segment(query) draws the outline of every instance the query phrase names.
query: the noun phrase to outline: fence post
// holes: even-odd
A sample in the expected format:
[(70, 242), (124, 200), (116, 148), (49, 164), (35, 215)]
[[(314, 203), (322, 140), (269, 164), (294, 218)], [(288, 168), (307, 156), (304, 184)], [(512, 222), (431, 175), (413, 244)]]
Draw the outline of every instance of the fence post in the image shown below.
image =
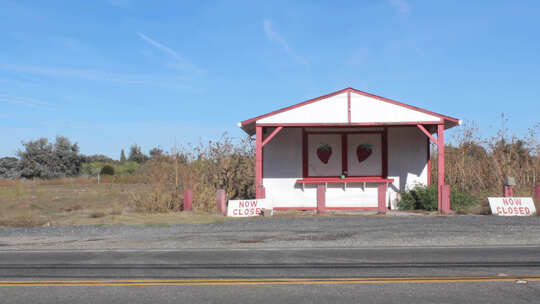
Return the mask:
[(318, 185), (317, 186), (317, 214), (322, 214), (326, 213), (326, 187), (324, 184), (320, 184)]
[(183, 211), (192, 211), (193, 193), (191, 189), (185, 189), (183, 195)]
[(540, 203), (540, 185), (536, 185), (538, 186), (535, 186), (534, 193), (535, 202), (538, 204)]
[(377, 186), (378, 190), (378, 207), (377, 209), (379, 214), (386, 214), (386, 201), (387, 185), (386, 183), (382, 183)]
[(217, 206), (218, 212), (224, 215), (228, 214), (227, 213), (226, 198), (226, 191), (222, 189), (218, 189), (216, 195), (217, 193)]

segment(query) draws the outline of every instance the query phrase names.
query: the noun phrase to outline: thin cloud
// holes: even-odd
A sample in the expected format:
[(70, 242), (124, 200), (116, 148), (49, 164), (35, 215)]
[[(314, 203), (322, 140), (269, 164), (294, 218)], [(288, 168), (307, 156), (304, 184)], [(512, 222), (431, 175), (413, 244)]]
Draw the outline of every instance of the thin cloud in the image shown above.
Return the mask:
[(185, 87), (180, 83), (186, 79), (178, 78), (179, 83), (171, 81), (171, 78), (155, 77), (143, 75), (122, 74), (93, 70), (76, 69), (52, 67), (17, 65), (0, 64), (0, 70), (50, 77), (73, 78), (83, 79), (95, 81), (100, 81), (120, 83), (132, 85), (147, 85), (163, 87), (180, 88)]
[(15, 104), (24, 106), (32, 108), (39, 108), (37, 109), (49, 108), (51, 104), (36, 99), (34, 98), (18, 96), (14, 96), (2, 94), (0, 94), (0, 102)]
[(302, 57), (295, 53), (289, 45), (287, 41), (277, 32), (273, 29), (271, 21), (269, 19), (265, 19), (263, 23), (263, 25), (264, 31), (268, 39), (281, 45), (290, 56), (294, 58), (297, 62), (305, 65), (308, 64), (306, 60)]
[(195, 72), (197, 73), (201, 73), (204, 71), (197, 67), (187, 60), (178, 54), (177, 52), (163, 44), (158, 42), (144, 34), (138, 31), (138, 36), (146, 42), (156, 48), (163, 52), (175, 60), (175, 66), (182, 70)]
[(388, 0), (388, 3), (398, 11), (398, 13), (402, 15), (403, 16), (408, 16), (410, 13), (410, 7), (408, 3), (404, 0)]

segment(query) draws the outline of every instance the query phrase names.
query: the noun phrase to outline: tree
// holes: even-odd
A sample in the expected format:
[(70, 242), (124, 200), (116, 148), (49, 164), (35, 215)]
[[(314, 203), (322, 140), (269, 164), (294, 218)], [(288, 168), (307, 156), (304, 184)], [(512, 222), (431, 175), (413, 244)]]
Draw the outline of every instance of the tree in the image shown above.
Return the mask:
[(121, 161), (122, 163), (126, 161), (126, 157), (125, 154), (124, 149), (121, 149), (120, 163)]
[(88, 163), (97, 162), (112, 163), (114, 160), (111, 158), (105, 155), (99, 154), (95, 154), (93, 155), (89, 155), (84, 157), (84, 162)]
[(145, 162), (148, 160), (148, 156), (144, 154), (141, 150), (141, 147), (136, 144), (133, 144), (130, 148), (130, 150), (128, 160), (130, 161), (134, 161), (140, 164)]
[(13, 179), (17, 178), (21, 175), (18, 169), (19, 161), (17, 158), (13, 157), (2, 157), (4, 158), (0, 158), (0, 178), (4, 178)]
[(84, 158), (79, 152), (79, 148), (77, 143), (72, 143), (68, 138), (61, 136), (57, 136), (54, 144), (48, 142), (47, 138), (41, 138), (37, 140), (22, 143), (25, 149), (17, 151), (20, 158), (19, 167), (21, 177), (30, 178), (50, 178), (75, 176), (79, 175)]
[(160, 147), (155, 147), (149, 151), (150, 159), (155, 160), (163, 156), (164, 152)]
[(103, 175), (114, 175), (115, 173), (115, 168), (110, 165), (106, 165), (102, 167), (100, 173)]

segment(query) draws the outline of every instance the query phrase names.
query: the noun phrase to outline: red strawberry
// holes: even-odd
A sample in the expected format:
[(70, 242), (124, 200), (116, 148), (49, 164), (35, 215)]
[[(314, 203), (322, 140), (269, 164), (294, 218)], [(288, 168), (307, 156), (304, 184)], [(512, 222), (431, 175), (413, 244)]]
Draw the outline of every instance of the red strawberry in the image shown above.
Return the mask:
[(317, 155), (320, 160), (325, 164), (327, 164), (332, 153), (332, 147), (325, 143), (321, 143), (317, 150)]
[(357, 153), (358, 161), (361, 162), (367, 159), (372, 153), (372, 145), (368, 144), (360, 144), (357, 148)]

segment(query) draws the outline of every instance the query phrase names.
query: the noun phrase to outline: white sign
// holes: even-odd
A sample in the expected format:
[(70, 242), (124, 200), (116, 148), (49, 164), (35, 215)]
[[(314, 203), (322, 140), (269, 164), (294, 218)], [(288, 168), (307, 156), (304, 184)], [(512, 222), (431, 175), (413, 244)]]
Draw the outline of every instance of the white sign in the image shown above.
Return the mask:
[(536, 214), (536, 209), (532, 198), (528, 197), (489, 197), (488, 199), (491, 210), (493, 215), (510, 216), (528, 216)]
[(237, 217), (260, 216), (262, 212), (265, 208), (265, 200), (251, 199), (253, 200), (229, 200), (228, 205), (227, 216)]

